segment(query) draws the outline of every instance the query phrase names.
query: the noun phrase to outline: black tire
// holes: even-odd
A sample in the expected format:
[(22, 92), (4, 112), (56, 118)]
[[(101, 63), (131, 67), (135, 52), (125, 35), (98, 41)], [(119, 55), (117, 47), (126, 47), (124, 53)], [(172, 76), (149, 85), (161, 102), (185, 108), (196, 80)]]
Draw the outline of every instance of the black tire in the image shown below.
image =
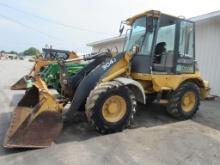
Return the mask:
[[(173, 117), (182, 120), (188, 119), (192, 118), (197, 111), (198, 111), (200, 103), (200, 90), (198, 86), (195, 83), (191, 82), (187, 82), (183, 84), (175, 91), (174, 91), (167, 106), (167, 112)], [(187, 92), (193, 92), (195, 97), (195, 103), (193, 107), (190, 111), (186, 112), (183, 110), (182, 105), (182, 99), (184, 95)]]
[[(109, 81), (111, 82), (102, 83), (97, 86), (91, 91), (89, 96), (87, 99), (86, 104), (86, 108), (85, 112), (88, 120), (91, 125), (99, 132), (103, 134), (111, 133), (121, 131), (128, 126), (131, 122), (134, 116), (136, 106), (136, 102), (135, 98), (133, 94), (128, 87), (127, 87), (116, 81)], [(123, 98), (126, 104), (126, 110), (124, 115), (119, 121), (115, 122), (110, 122), (106, 120), (103, 116), (102, 109), (102, 107), (107, 99), (112, 96), (119, 96)]]

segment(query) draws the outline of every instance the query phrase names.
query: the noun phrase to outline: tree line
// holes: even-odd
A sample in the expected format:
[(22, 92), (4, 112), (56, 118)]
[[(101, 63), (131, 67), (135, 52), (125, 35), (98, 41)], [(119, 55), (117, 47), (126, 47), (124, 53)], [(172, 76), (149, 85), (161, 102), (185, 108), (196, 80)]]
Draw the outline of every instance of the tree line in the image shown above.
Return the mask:
[(11, 51), (7, 52), (8, 51), (1, 50), (1, 53), (6, 53), (15, 54), (23, 56), (39, 56), (41, 54), (40, 50), (34, 47), (31, 47), (27, 49), (22, 52), (20, 52), (20, 53), (15, 51)]

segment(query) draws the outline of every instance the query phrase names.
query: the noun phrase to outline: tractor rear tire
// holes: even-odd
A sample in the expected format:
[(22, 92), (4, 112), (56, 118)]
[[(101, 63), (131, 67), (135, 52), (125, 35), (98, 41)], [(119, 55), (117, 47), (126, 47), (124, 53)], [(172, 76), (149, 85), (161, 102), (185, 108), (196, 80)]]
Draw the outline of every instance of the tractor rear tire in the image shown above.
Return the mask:
[(195, 83), (191, 82), (187, 82), (183, 84), (175, 91), (174, 92), (167, 106), (167, 112), (173, 117), (182, 120), (188, 119), (192, 118), (197, 111), (198, 111), (200, 103), (200, 90), (198, 86)]
[(99, 133), (104, 134), (112, 133), (121, 131), (129, 125), (130, 125), (135, 113), (136, 103), (135, 97), (129, 88), (116, 81), (112, 81), (108, 82), (102, 83), (98, 85), (91, 91), (89, 96), (87, 99), (86, 104), (86, 108), (85, 112), (88, 120), (89, 122)]

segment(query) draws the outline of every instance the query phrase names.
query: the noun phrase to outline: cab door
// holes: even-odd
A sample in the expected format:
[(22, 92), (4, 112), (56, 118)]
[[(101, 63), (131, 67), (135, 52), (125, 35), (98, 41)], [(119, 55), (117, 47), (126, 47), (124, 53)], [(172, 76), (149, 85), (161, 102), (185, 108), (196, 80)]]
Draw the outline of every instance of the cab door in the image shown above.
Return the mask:
[(176, 46), (176, 33), (177, 35), (176, 26), (177, 26), (176, 22), (176, 18), (169, 16), (165, 15), (161, 15), (160, 19), (159, 20), (159, 25), (156, 36), (156, 40), (153, 53), (152, 70), (154, 73), (155, 74), (168, 74), (173, 72), (175, 68), (174, 61), (175, 56), (176, 52), (175, 48)]
[(193, 22), (185, 20), (181, 20), (178, 22), (179, 30), (179, 39), (177, 43), (178, 43), (178, 53), (176, 63), (176, 73), (182, 74), (189, 73), (194, 73), (195, 71), (195, 31), (195, 26)]
[(131, 71), (135, 73), (143, 73), (148, 74), (146, 73), (151, 73), (151, 62), (152, 60), (151, 51), (153, 39), (153, 33), (148, 33), (142, 47), (141, 51), (139, 53), (135, 54), (132, 60)]
[[(137, 46), (136, 45), (140, 48), (140, 51), (134, 55), (131, 64), (131, 72), (134, 73), (142, 73), (147, 74), (151, 73), (152, 51), (152, 47), (154, 39), (156, 24), (157, 26), (157, 19), (156, 19), (152, 17), (141, 17), (139, 21), (142, 21), (142, 23), (136, 23), (140, 26), (133, 26), (132, 33), (133, 36), (131, 38), (136, 41), (131, 41), (129, 42), (133, 44), (133, 46)], [(150, 28), (148, 27), (151, 26)]]

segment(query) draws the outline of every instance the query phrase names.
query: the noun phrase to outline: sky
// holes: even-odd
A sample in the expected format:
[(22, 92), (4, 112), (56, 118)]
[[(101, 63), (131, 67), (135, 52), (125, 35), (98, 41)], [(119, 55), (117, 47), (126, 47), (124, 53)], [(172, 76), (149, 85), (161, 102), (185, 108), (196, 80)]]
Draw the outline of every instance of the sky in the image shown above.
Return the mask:
[(41, 49), (47, 45), (51, 45), (56, 49), (72, 50), (77, 52), (84, 53), (90, 52), (91, 48), (86, 46), (86, 44), (92, 42), (111, 37), (117, 36), (119, 35), (118, 31), (121, 20), (124, 20), (129, 17), (145, 11), (153, 9), (176, 16), (183, 16), (188, 18), (220, 10), (220, 0), (139, 0), (45, 0), (0, 0), (0, 50), (12, 51), (10, 50), (21, 52), (30, 47), (34, 47)]

